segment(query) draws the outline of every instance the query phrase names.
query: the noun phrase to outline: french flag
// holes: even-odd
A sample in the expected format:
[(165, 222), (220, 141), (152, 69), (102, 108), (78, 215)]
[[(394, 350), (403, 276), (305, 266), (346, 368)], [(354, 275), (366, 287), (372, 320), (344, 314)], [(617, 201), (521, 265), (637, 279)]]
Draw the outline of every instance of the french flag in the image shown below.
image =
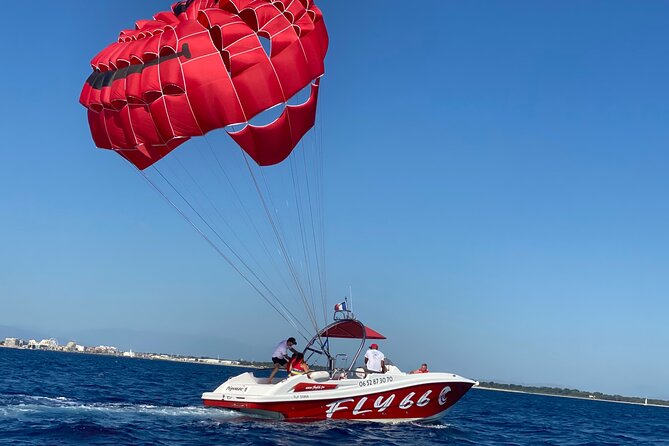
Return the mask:
[(347, 306), (346, 301), (334, 305), (334, 311), (347, 311)]

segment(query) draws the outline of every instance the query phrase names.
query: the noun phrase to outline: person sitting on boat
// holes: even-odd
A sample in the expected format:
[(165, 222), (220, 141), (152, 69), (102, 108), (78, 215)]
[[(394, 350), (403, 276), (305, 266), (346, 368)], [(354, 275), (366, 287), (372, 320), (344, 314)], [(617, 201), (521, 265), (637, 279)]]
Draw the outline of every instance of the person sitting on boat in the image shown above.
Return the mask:
[(297, 344), (297, 343), (294, 337), (291, 337), (286, 340), (280, 342), (276, 347), (272, 356), (272, 360), (274, 367), (268, 379), (268, 383), (271, 384), (274, 377), (278, 371), (280, 366), (285, 366), (288, 362), (289, 358), (288, 355), (288, 351), (292, 351), (294, 353), (299, 353), (292, 347)]
[(411, 371), (410, 374), (416, 374), (429, 373), (429, 371), (426, 363), (422, 363), (419, 369)]
[(385, 363), (385, 355), (379, 350), (378, 344), (372, 343), (367, 351), (364, 356), (365, 366), (365, 370), (366, 374), (377, 373), (385, 373), (386, 368)]
[(288, 363), (287, 368), (289, 376), (293, 376), (306, 374), (310, 372), (310, 370), (307, 364), (304, 360), (304, 354), (298, 352), (293, 355), (292, 359)]

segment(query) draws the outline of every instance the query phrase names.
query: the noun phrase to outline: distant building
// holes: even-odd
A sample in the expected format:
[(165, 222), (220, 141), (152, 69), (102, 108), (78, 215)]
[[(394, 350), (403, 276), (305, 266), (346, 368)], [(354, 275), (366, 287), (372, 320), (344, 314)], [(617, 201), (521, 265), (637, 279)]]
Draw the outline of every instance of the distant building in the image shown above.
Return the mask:
[(77, 344), (75, 347), (75, 350), (78, 352), (85, 352), (86, 349), (85, 346)]
[(64, 348), (65, 351), (75, 351), (76, 347), (76, 343), (73, 341), (69, 341)]
[(220, 363), (224, 365), (239, 365), (240, 363), (239, 361), (235, 360), (220, 360)]
[(116, 347), (112, 346), (108, 346), (100, 345), (101, 346), (94, 347), (90, 350), (94, 353), (107, 354), (111, 355), (115, 355), (119, 354), (118, 350)]
[(134, 358), (135, 357), (135, 353), (131, 350), (127, 352), (123, 352), (123, 356), (126, 357)]
[(27, 348), (30, 349), (37, 349), (39, 348), (39, 344), (36, 340), (32, 339), (28, 341)]
[(6, 338), (4, 342), (4, 345), (7, 347), (20, 347), (21, 345), (21, 340), (17, 338)]
[(50, 338), (52, 339), (44, 339), (39, 342), (38, 347), (40, 349), (52, 350), (57, 348), (58, 347), (58, 343), (56, 339)]

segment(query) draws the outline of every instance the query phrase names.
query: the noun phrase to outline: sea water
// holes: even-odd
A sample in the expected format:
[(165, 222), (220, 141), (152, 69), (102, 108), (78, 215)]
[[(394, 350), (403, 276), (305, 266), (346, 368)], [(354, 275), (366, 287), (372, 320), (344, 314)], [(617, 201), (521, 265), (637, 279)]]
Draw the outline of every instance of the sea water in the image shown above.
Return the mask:
[(483, 445), (669, 445), (669, 408), (665, 408), (473, 389), (467, 394), (438, 422), (388, 425), (362, 422), (333, 421), (310, 423), (292, 423), (269, 421), (239, 415), (231, 411), (204, 407), (199, 399), (202, 392), (212, 390), (229, 377), (248, 369), (241, 368), (93, 355), (7, 349), (0, 348), (0, 444), (23, 445), (238, 445), (381, 444), (406, 446), (416, 444)]

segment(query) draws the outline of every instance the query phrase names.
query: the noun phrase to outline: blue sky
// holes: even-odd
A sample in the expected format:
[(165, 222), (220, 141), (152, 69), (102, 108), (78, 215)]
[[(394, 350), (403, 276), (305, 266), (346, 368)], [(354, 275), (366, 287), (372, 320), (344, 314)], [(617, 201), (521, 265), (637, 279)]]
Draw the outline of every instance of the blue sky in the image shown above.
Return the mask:
[[(433, 370), (447, 370), (480, 380), (575, 387), (612, 393), (668, 398), (669, 290), (669, 86), (668, 3), (660, 1), (533, 2), (424, 2), (419, 6), (397, 2), (320, 1), (331, 39), (320, 105), (325, 158), (325, 198), (328, 293), (332, 301), (352, 287), (358, 316), (389, 338), (380, 348), (405, 370), (427, 361)], [(78, 96), (92, 57), (133, 22), (168, 7), (168, 2), (96, 2), (70, 8), (49, 1), (27, 12), (16, 2), (5, 5), (6, 54), (0, 79), (5, 86), (0, 157), (0, 325), (84, 343), (110, 343), (125, 348), (267, 360), (275, 343), (292, 331), (118, 155), (94, 148)]]

